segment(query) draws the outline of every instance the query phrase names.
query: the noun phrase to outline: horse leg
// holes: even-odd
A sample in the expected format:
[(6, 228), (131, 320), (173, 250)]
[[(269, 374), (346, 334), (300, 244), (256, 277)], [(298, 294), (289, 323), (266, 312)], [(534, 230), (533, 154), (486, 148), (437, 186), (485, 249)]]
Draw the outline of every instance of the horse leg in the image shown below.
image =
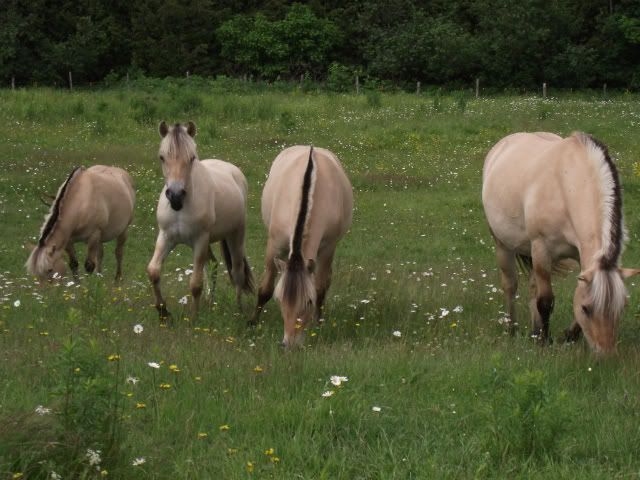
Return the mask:
[(190, 279), (190, 288), (193, 300), (191, 311), (191, 317), (194, 322), (197, 320), (200, 297), (201, 297), (203, 286), (203, 275), (204, 267), (210, 257), (209, 238), (209, 234), (205, 233), (194, 242), (193, 249), (193, 272)]
[(214, 298), (215, 291), (217, 283), (218, 263), (217, 259), (213, 253), (209, 245), (209, 258), (212, 264), (211, 279), (211, 302), (213, 302)]
[(277, 254), (277, 250), (274, 245), (273, 241), (269, 238), (267, 245), (265, 257), (265, 271), (262, 277), (258, 293), (256, 305), (253, 316), (250, 320), (248, 325), (252, 326), (257, 325), (260, 315), (261, 314), (265, 304), (272, 298), (274, 290), (277, 273), (277, 269), (274, 261)]
[(96, 266), (96, 272), (98, 273), (102, 273), (102, 267), (104, 252), (104, 243), (100, 242), (97, 249)]
[(99, 264), (99, 259), (101, 255), (102, 245), (100, 232), (97, 229), (89, 238), (88, 242), (87, 257), (85, 263), (85, 270), (89, 273), (93, 273), (96, 268)]
[(514, 335), (516, 331), (517, 325), (515, 307), (515, 297), (518, 286), (518, 278), (517, 274), (515, 253), (507, 248), (500, 242), (496, 240), (496, 254), (497, 260), (501, 273), (501, 286), (504, 292), (506, 307), (508, 314), (509, 321), (508, 326), (510, 334)]
[(158, 235), (153, 256), (147, 267), (147, 271), (148, 277), (152, 285), (156, 302), (155, 306), (159, 313), (160, 320), (164, 320), (170, 316), (161, 292), (160, 285), (160, 277), (162, 264), (166, 257), (176, 244), (168, 241), (163, 231), (161, 230)]
[(331, 283), (332, 273), (332, 265), (336, 244), (326, 247), (319, 251), (317, 261), (317, 269), (315, 273), (316, 293), (316, 305), (315, 318), (316, 322), (321, 316), (326, 295)]
[(115, 254), (117, 267), (115, 279), (117, 281), (121, 280), (122, 276), (122, 261), (123, 257), (124, 245), (127, 239), (128, 233), (126, 229), (121, 235), (117, 237), (117, 241), (115, 250)]
[(225, 257), (227, 261), (230, 259), (231, 268), (230, 275), (236, 288), (236, 300), (239, 307), (242, 305), (240, 301), (242, 292), (251, 293), (253, 290), (253, 277), (247, 260), (245, 256), (244, 247), (244, 228), (240, 228), (223, 240), (223, 249), (225, 249)]
[(77, 280), (78, 278), (78, 271), (79, 263), (77, 259), (77, 255), (73, 244), (70, 240), (65, 249), (69, 258), (69, 266), (73, 276)]
[(549, 332), (549, 321), (554, 305), (554, 297), (552, 289), (551, 281), (552, 259), (542, 241), (539, 240), (532, 242), (532, 253), (533, 269), (532, 274), (535, 278), (536, 290), (536, 307), (539, 317), (535, 317), (536, 324), (533, 327), (532, 335), (539, 338), (544, 342), (550, 341)]
[[(531, 332), (539, 331), (542, 327), (543, 321), (537, 306), (537, 293), (536, 278), (533, 269), (529, 273), (529, 300), (530, 320), (530, 324)], [(538, 335), (535, 332), (534, 335)]]

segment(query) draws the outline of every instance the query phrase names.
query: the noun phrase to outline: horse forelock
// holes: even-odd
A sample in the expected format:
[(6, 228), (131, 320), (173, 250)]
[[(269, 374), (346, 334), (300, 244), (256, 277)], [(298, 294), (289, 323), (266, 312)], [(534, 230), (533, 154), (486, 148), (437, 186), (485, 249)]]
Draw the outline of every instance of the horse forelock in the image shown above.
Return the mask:
[(596, 169), (597, 175), (600, 180), (602, 225), (601, 240), (602, 246), (597, 259), (600, 268), (606, 270), (612, 270), (616, 269), (623, 249), (626, 236), (622, 210), (622, 193), (618, 171), (610, 156), (606, 145), (590, 135), (583, 133), (574, 134), (586, 148), (588, 157)]
[(187, 132), (183, 125), (176, 123), (170, 130), (166, 136), (160, 147), (161, 153), (163, 153), (163, 149), (166, 157), (171, 158), (190, 159), (192, 156), (197, 155), (196, 150), (196, 145), (194, 140)]
[(38, 243), (38, 247), (43, 247), (48, 237), (53, 230), (61, 214), (63, 202), (68, 191), (71, 183), (84, 168), (80, 166), (73, 169), (65, 181), (60, 187), (52, 204), (48, 213), (45, 217), (45, 221), (41, 227), (40, 236)]
[(25, 265), (29, 274), (33, 275), (40, 276), (44, 275), (49, 269), (51, 265), (50, 257), (46, 254), (44, 246), (39, 245), (34, 248), (29, 257)]
[(274, 291), (275, 296), (281, 304), (286, 306), (296, 312), (301, 313), (311, 309), (316, 301), (316, 291), (312, 276), (308, 271), (301, 256), (295, 255), (287, 261), (287, 266), (283, 271)]
[(591, 291), (594, 313), (601, 316), (605, 316), (611, 318), (615, 321), (620, 318), (626, 304), (627, 291), (622, 278), (618, 270), (597, 268), (595, 272), (591, 285)]

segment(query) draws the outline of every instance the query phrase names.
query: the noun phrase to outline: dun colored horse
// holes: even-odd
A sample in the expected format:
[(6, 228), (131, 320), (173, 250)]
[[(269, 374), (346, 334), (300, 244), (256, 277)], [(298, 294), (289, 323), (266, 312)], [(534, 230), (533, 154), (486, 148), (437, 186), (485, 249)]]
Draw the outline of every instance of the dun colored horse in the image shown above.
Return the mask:
[(284, 323), (284, 346), (300, 345), (304, 328), (312, 317), (319, 317), (331, 279), (332, 263), (337, 243), (350, 227), (352, 218), (353, 198), (351, 185), (338, 159), (328, 150), (302, 146), (295, 146), (283, 150), (274, 161), (262, 193), (262, 218), (268, 230), (268, 240), (265, 259), (265, 272), (260, 286), (257, 304), (252, 323), (256, 324), (264, 306), (274, 293), (274, 284), (278, 271), (281, 275), (275, 289), (275, 297), (279, 301)]
[(487, 219), (496, 244), (496, 252), (508, 312), (513, 326), (515, 322), (514, 302), (517, 286), (516, 256), (530, 267), (529, 289), (532, 334), (544, 340), (549, 339), (549, 319), (555, 302), (551, 284), (551, 273), (564, 258), (578, 260), (581, 269), (574, 295), (573, 306), (574, 319), (571, 326), (565, 333), (568, 340), (577, 339), (582, 331), (591, 347), (597, 352), (607, 353), (615, 350), (618, 323), (626, 303), (627, 293), (622, 279), (638, 274), (640, 270), (621, 268), (619, 264), (624, 240), (621, 186), (616, 168), (604, 144), (584, 133), (576, 133), (565, 139), (550, 133), (516, 133), (501, 140), (489, 152), (484, 163), (482, 198)]
[(116, 279), (121, 278), (123, 250), (127, 235), (127, 229), (132, 220), (135, 201), (135, 195), (131, 178), (127, 172), (119, 168), (99, 165), (88, 168), (76, 167), (59, 189), (52, 202), (50, 210), (41, 229), (38, 245), (34, 248), (26, 264), (29, 273), (42, 278), (65, 274), (65, 269), (62, 257), (64, 250), (68, 253), (70, 270), (77, 276), (78, 264), (74, 243), (83, 242), (88, 243), (88, 253), (85, 265), (86, 272), (101, 271), (103, 252), (103, 243), (116, 239), (117, 243), (115, 253), (117, 264)]
[(210, 248), (211, 243), (220, 241), (223, 255), (230, 277), (236, 288), (238, 303), (242, 291), (253, 292), (253, 279), (244, 251), (246, 205), (248, 188), (245, 177), (235, 165), (219, 160), (198, 160), (195, 141), (196, 127), (192, 121), (186, 125), (176, 124), (170, 127), (163, 121), (158, 128), (162, 138), (159, 153), (165, 184), (157, 204), (157, 218), (159, 229), (154, 254), (147, 267), (147, 272), (153, 287), (156, 300), (156, 307), (162, 319), (169, 316), (160, 288), (160, 274), (163, 261), (177, 244), (188, 244), (193, 250), (193, 271), (190, 281), (190, 287), (193, 299), (191, 316), (196, 317), (203, 284), (203, 268), (210, 259), (217, 263)]

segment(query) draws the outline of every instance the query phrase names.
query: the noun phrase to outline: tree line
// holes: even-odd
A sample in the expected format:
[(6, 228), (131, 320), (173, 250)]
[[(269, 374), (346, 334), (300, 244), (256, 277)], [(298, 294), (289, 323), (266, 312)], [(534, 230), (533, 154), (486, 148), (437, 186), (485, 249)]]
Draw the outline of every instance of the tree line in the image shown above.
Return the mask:
[(245, 0), (4, 0), (0, 12), (0, 76), (6, 85), (14, 78), (17, 85), (67, 85), (67, 73), (72, 70), (74, 83), (85, 84), (132, 75), (158, 77), (192, 74), (210, 77), (221, 75), (267, 80), (303, 78), (326, 82), (329, 87), (340, 90), (352, 84), (355, 74), (367, 82), (392, 82), (398, 86), (419, 81), (426, 85), (469, 85), (476, 78), (493, 87), (529, 88), (548, 81), (555, 86), (576, 88), (608, 85), (621, 88), (640, 89), (640, 2), (636, 0), (353, 0), (265, 1)]

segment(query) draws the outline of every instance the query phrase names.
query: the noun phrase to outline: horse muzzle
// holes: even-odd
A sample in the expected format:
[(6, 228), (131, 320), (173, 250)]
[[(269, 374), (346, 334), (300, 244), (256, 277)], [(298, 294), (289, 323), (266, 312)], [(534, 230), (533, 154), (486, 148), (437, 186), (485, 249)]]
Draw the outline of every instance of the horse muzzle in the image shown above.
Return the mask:
[(182, 209), (186, 192), (184, 189), (179, 189), (175, 190), (171, 189), (167, 189), (165, 193), (167, 198), (168, 199), (173, 210), (178, 211)]

